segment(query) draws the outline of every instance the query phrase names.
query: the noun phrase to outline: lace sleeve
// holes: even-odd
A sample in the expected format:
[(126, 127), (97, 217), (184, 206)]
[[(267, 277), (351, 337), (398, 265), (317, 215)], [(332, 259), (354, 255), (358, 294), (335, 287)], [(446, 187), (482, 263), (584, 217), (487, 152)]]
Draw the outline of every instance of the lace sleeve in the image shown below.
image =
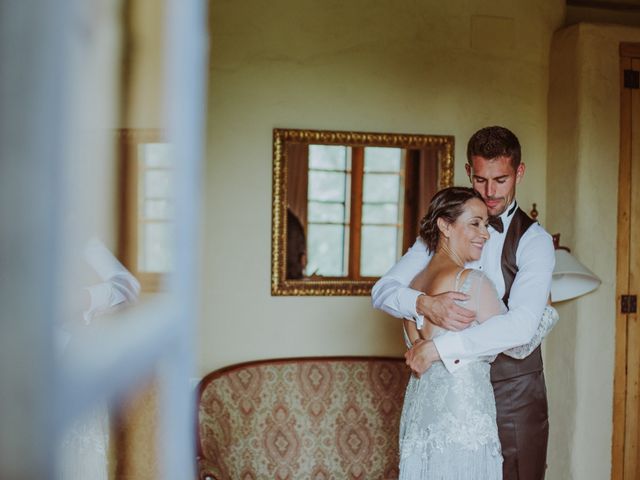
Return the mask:
[[(503, 314), (507, 312), (507, 308), (499, 297), (493, 282), (480, 271), (471, 270), (465, 283), (469, 282), (469, 288), (468, 293), (470, 296), (467, 307), (475, 311), (477, 321), (481, 323), (495, 315)], [(559, 317), (557, 312), (552, 306), (546, 306), (536, 332), (531, 340), (526, 344), (514, 347), (503, 352), (506, 355), (516, 359), (523, 359), (533, 352), (541, 343), (543, 338), (547, 336), (557, 322)]]
[(544, 309), (542, 317), (537, 330), (530, 342), (524, 345), (517, 346), (505, 351), (504, 354), (516, 359), (523, 359), (533, 352), (541, 343), (543, 338), (547, 336), (557, 322), (559, 318), (557, 311), (551, 306), (547, 305)]
[(468, 307), (476, 312), (476, 320), (481, 323), (496, 315), (506, 313), (507, 309), (499, 297), (492, 281), (481, 272), (476, 270), (469, 271), (468, 281), (470, 282), (470, 287), (468, 293), (470, 297)]

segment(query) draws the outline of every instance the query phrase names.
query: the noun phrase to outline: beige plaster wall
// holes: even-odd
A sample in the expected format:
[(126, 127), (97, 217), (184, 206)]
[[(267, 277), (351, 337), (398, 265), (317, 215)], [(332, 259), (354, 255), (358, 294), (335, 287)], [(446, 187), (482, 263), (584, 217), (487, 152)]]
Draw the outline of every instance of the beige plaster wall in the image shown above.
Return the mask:
[(165, 107), (164, 58), (166, 51), (164, 44), (164, 3), (153, 0), (131, 0), (125, 3), (130, 18), (128, 43), (124, 53), (128, 58), (131, 68), (124, 72), (125, 81), (129, 82), (129, 93), (126, 116), (120, 128), (157, 129), (165, 129), (164, 111)]
[[(567, 5), (565, 25), (567, 26), (582, 23), (606, 23), (631, 26), (635, 27), (640, 26), (640, 11), (637, 10), (638, 5), (636, 1), (635, 10), (629, 9), (605, 9), (602, 1), (598, 8), (584, 5)], [(627, 4), (633, 6), (633, 2), (617, 2)]]
[(640, 41), (640, 29), (627, 27), (581, 24), (561, 30), (555, 35), (552, 47), (549, 101), (549, 159), (547, 173), (547, 226), (550, 231), (562, 233), (562, 244), (569, 246), (578, 258), (603, 280), (598, 290), (582, 298), (559, 305), (561, 320), (546, 344), (546, 371), (550, 402), (551, 432), (549, 451), (550, 479), (609, 479), (611, 463), (612, 407), (615, 335), (615, 284), (617, 201), (619, 146), (619, 63), (618, 48), (621, 41)]
[(396, 2), (391, 0), (313, 1), (276, 0), (271, 2), (219, 0), (211, 3), (211, 48), (209, 114), (205, 185), (203, 279), (203, 310), (199, 330), (199, 374), (242, 360), (299, 355), (359, 354), (401, 355), (400, 322), (372, 309), (369, 297), (271, 297), (270, 292), (270, 267), (272, 128), (279, 127), (439, 134), (456, 136), (456, 183), (467, 184), (464, 171), (466, 139), (479, 128), (493, 123), (508, 126), (520, 136), (528, 169), (518, 197), (525, 208), (536, 202), (544, 220), (546, 191), (548, 54), (552, 33), (563, 23), (564, 1), (558, 0), (541, 2), (495, 0), (484, 2)]

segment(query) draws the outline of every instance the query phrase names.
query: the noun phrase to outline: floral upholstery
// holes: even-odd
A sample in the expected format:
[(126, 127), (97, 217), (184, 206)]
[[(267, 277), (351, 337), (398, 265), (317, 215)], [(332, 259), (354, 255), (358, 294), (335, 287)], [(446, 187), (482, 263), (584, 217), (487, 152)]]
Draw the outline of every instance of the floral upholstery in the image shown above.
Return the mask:
[(404, 393), (409, 374), (402, 359), (367, 357), (327, 357), (272, 360), (247, 363), (228, 367), (209, 374), (200, 382), (198, 409), (198, 458), (199, 478), (220, 480), (299, 479), (327, 480), (332, 479), (395, 479), (398, 475), (398, 431)]

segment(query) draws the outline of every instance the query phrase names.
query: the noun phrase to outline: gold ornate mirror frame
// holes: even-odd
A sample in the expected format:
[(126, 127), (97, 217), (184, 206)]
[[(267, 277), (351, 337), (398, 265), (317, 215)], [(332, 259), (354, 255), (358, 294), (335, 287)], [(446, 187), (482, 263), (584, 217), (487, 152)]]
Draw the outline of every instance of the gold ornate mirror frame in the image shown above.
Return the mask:
[(296, 144), (305, 146), (312, 145), (332, 145), (352, 147), (392, 147), (410, 150), (428, 151), (436, 166), (436, 182), (433, 188), (440, 189), (453, 185), (453, 166), (454, 136), (352, 132), (287, 129), (273, 129), (272, 227), (272, 255), (271, 294), (277, 296), (362, 296), (369, 295), (377, 277), (353, 279), (346, 277), (310, 277), (299, 279), (286, 278), (287, 258), (287, 210), (289, 204), (287, 182), (291, 159), (287, 153), (289, 145)]

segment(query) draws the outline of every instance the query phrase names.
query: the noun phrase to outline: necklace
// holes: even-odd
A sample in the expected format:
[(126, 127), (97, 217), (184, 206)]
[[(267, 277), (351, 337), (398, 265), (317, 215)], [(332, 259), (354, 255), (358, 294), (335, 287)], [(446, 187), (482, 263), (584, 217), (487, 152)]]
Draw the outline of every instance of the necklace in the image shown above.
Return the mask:
[(447, 242), (441, 242), (440, 248), (442, 252), (448, 256), (454, 263), (460, 267), (464, 267), (464, 263), (460, 257), (454, 252), (450, 248)]

